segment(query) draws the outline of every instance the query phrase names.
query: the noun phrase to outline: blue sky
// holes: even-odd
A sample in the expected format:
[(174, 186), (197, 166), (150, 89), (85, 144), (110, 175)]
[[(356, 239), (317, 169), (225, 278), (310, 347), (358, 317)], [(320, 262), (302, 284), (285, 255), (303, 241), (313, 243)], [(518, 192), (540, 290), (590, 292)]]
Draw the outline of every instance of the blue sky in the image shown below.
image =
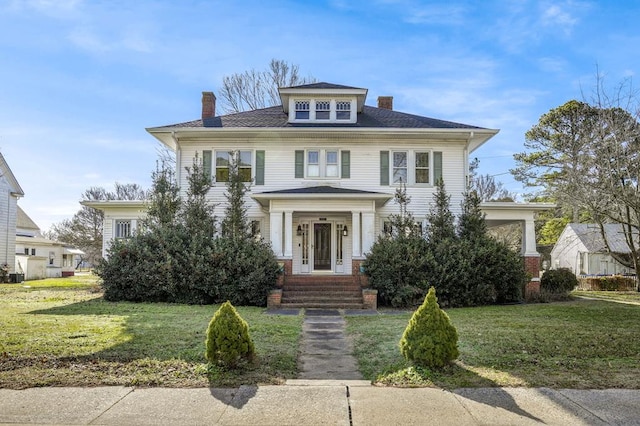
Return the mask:
[(312, 75), (319, 81), (369, 88), (367, 103), (374, 106), (378, 95), (394, 95), (394, 110), (502, 130), (474, 155), (480, 159), (480, 172), (495, 175), (510, 191), (524, 192), (507, 171), (514, 166), (512, 154), (523, 150), (524, 134), (545, 113), (569, 100), (590, 97), (597, 69), (612, 86), (640, 71), (640, 31), (637, 24), (640, 1), (535, 1), (531, 0), (441, 1), (391, 0), (265, 1), (214, 1), (0, 0), (0, 149), (26, 193), (19, 203), (44, 231), (52, 224), (71, 217), (80, 207), (78, 202), (87, 187), (135, 182), (149, 188), (159, 145), (144, 128), (199, 119), (201, 91), (219, 91), (223, 76), (251, 69), (265, 69), (272, 57), (300, 65), (302, 75)]

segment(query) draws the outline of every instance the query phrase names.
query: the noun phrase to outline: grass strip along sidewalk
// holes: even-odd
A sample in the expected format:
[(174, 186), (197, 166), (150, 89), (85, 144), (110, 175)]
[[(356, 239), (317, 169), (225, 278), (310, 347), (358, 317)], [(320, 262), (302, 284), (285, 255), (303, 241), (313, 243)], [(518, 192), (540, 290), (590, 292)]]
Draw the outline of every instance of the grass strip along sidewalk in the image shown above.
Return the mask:
[[(246, 369), (231, 371), (207, 366), (203, 353), (206, 327), (217, 307), (142, 303), (112, 303), (103, 301), (94, 277), (77, 276), (69, 279), (55, 279), (0, 285), (0, 388), (22, 388), (40, 386), (89, 386), (108, 385), (176, 387), (237, 386), (244, 384), (276, 384), (297, 376), (297, 359), (303, 316), (265, 315), (263, 308), (238, 307), (239, 314), (248, 322), (260, 361)], [(347, 332), (353, 340), (360, 368), (365, 377), (382, 385), (403, 386), (437, 386), (447, 388), (486, 386), (545, 386), (555, 388), (640, 388), (640, 306), (592, 300), (577, 300), (569, 302), (454, 309), (446, 310), (459, 333), (460, 358), (454, 365), (441, 371), (432, 371), (410, 367), (400, 355), (398, 344), (411, 313), (384, 313), (380, 315), (347, 317)]]

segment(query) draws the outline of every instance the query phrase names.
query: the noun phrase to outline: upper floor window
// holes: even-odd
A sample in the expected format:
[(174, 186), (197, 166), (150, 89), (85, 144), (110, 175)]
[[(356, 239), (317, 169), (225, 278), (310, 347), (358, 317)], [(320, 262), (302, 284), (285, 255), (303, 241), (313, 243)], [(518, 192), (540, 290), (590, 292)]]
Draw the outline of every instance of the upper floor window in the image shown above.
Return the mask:
[(315, 113), (316, 119), (321, 120), (326, 120), (330, 119), (330, 110), (331, 102), (329, 101), (316, 101), (315, 106), (316, 104)]
[(316, 177), (320, 178), (327, 177), (339, 177), (339, 159), (338, 150), (331, 150), (319, 149), (317, 150), (311, 150), (307, 151), (307, 162), (306, 166), (307, 174), (306, 172), (307, 177)]
[(115, 225), (115, 238), (127, 238), (131, 237), (132, 225), (131, 220), (116, 220)]
[(398, 184), (403, 183), (409, 185), (431, 185), (442, 177), (443, 167), (443, 153), (439, 151), (415, 150), (400, 150), (396, 151), (380, 151), (380, 185)]
[(429, 152), (415, 152), (415, 183), (422, 183), (426, 184), (430, 183), (430, 167)]
[(339, 120), (349, 120), (351, 117), (351, 101), (337, 101), (336, 104), (336, 119)]
[(408, 169), (408, 157), (406, 151), (402, 151), (398, 152), (393, 152), (393, 169), (392, 173), (393, 177), (393, 183), (407, 183)]
[(295, 118), (298, 119), (309, 119), (310, 105), (310, 101), (296, 101), (295, 104)]
[(232, 165), (237, 166), (239, 175), (241, 176), (243, 182), (250, 182), (252, 178), (252, 151), (215, 151), (215, 164), (216, 182), (227, 182), (229, 179), (229, 170)]

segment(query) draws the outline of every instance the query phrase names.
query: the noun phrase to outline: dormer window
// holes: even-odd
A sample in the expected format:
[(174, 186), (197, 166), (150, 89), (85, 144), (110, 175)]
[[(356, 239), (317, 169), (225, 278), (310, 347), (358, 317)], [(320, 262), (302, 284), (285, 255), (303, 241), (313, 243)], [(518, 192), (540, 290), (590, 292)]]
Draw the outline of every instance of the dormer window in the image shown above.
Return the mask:
[(330, 118), (330, 110), (331, 102), (329, 101), (316, 101), (316, 109), (315, 107), (316, 115), (316, 119), (319, 120), (329, 120)]
[(295, 104), (295, 118), (298, 119), (309, 119), (310, 109), (310, 101), (296, 101)]
[(349, 101), (337, 101), (336, 104), (336, 119), (339, 120), (349, 120), (351, 117), (351, 102)]

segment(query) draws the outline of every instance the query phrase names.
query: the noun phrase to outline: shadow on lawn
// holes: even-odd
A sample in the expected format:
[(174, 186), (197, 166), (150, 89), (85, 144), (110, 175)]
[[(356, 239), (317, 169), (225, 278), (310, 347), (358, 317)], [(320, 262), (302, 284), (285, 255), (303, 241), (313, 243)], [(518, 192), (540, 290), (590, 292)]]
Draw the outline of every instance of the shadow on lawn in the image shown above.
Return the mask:
[[(70, 365), (74, 363), (95, 366), (103, 363), (117, 363), (105, 367), (113, 370), (108, 373), (119, 375), (119, 369), (137, 381), (135, 369), (139, 370), (140, 381), (130, 383), (124, 379), (125, 385), (150, 386), (202, 386), (236, 388), (245, 384), (276, 383), (293, 374), (282, 368), (282, 360), (274, 358), (265, 348), (258, 362), (238, 370), (229, 370), (207, 365), (204, 357), (206, 328), (218, 306), (113, 302), (106, 302), (101, 297), (62, 306), (28, 312), (35, 315), (74, 315), (92, 317), (104, 317), (104, 328), (120, 328), (112, 345), (104, 345), (90, 354), (57, 358), (57, 362)], [(95, 344), (96, 335), (101, 332), (94, 327), (89, 333), (81, 328), (61, 334), (60, 339), (87, 339), (88, 344)], [(249, 312), (261, 330), (276, 327), (279, 317), (261, 314), (259, 310)], [(220, 396), (222, 402), (244, 405), (251, 397), (251, 391), (245, 389), (230, 400), (224, 392), (211, 391), (214, 397)], [(172, 379), (171, 374), (182, 374), (190, 377), (190, 383)], [(267, 346), (272, 343), (263, 331), (256, 331), (261, 337), (261, 343)]]

